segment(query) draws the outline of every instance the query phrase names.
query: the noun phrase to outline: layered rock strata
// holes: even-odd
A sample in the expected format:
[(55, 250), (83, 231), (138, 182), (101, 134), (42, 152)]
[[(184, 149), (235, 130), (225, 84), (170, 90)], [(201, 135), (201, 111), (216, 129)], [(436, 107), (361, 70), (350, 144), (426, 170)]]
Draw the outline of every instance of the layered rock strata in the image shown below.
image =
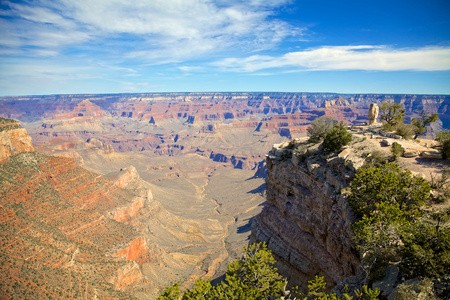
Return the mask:
[(363, 162), (358, 158), (351, 159), (348, 153), (328, 159), (320, 156), (320, 146), (311, 146), (304, 140), (294, 140), (287, 144), (275, 146), (266, 158), (268, 173), (266, 186), (267, 204), (262, 213), (253, 220), (251, 242), (261, 241), (266, 243), (278, 261), (277, 266), (280, 272), (289, 279), (291, 284), (303, 286), (316, 275), (323, 276), (331, 287), (348, 276), (353, 275), (357, 272), (359, 262), (358, 255), (352, 243), (350, 227), (351, 221), (349, 208), (344, 197), (338, 192), (348, 184), (346, 180), (353, 176), (355, 171)]

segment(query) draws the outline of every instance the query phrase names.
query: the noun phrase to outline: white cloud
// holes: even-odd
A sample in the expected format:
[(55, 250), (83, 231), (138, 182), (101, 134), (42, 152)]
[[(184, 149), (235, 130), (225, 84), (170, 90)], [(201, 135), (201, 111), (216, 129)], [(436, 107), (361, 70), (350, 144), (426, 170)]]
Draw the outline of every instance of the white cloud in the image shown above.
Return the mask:
[(35, 46), (54, 51), (62, 51), (68, 47), (114, 40), (123, 40), (126, 45), (121, 45), (115, 49), (107, 49), (121, 56), (138, 58), (148, 62), (157, 62), (163, 60), (182, 60), (192, 57), (198, 57), (203, 54), (236, 49), (254, 51), (271, 48), (289, 36), (300, 36), (303, 29), (294, 27), (285, 22), (272, 17), (274, 9), (289, 2), (288, 0), (266, 1), (254, 0), (250, 1), (170, 0), (136, 0), (132, 1), (118, 0), (55, 0), (32, 0), (21, 3), (3, 2), (10, 7), (10, 11), (3, 11), (2, 15), (8, 15), (13, 18), (4, 18), (2, 26), (8, 33), (8, 41), (0, 41), (0, 46), (9, 47), (18, 47)]
[(243, 72), (253, 72), (261, 70), (279, 68), (288, 68), (300, 70), (362, 70), (385, 71), (415, 70), (420, 71), (439, 71), (450, 70), (450, 47), (426, 47), (411, 49), (392, 49), (385, 46), (381, 46), (359, 45), (361, 46), (330, 46), (307, 50), (287, 53), (281, 56), (268, 56), (256, 55), (243, 58), (228, 58), (215, 62), (211, 65), (232, 71)]
[(178, 69), (184, 72), (203, 71), (205, 70), (201, 67), (197, 66), (179, 66)]

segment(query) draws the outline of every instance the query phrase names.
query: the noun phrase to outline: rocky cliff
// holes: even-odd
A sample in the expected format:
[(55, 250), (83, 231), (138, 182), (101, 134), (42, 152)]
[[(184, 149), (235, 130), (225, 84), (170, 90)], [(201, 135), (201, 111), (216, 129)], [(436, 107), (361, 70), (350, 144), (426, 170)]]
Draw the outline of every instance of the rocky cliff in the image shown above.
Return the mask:
[[(277, 266), (281, 274), (289, 278), (290, 283), (304, 287), (316, 275), (323, 276), (330, 288), (350, 276), (356, 275), (359, 271), (359, 255), (352, 244), (351, 231), (352, 215), (345, 198), (345, 190), (357, 171), (375, 151), (386, 157), (391, 154), (389, 145), (396, 140), (405, 150), (405, 156), (398, 159), (400, 166), (410, 169), (414, 174), (425, 177), (437, 176), (435, 172), (441, 172), (449, 163), (434, 158), (442, 158), (437, 150), (430, 148), (433, 142), (424, 140), (411, 142), (385, 137), (379, 126), (359, 126), (352, 128), (353, 142), (338, 154), (324, 152), (320, 144), (316, 145), (308, 143), (307, 138), (291, 140), (282, 144), (275, 145), (266, 157), (268, 172), (266, 186), (267, 203), (260, 215), (256, 216), (252, 223), (251, 242), (266, 242), (278, 261)], [(429, 159), (433, 159), (430, 164)]]
[(0, 162), (4, 161), (11, 156), (17, 154), (21, 152), (33, 152), (34, 150), (31, 139), (28, 134), (25, 128), (21, 127), (19, 122), (12, 120), (0, 118)]
[[(277, 266), (281, 273), (290, 279), (290, 283), (302, 286), (316, 275), (323, 276), (328, 283), (332, 285), (357, 272), (359, 263), (358, 255), (352, 245), (350, 227), (351, 221), (349, 209), (344, 197), (338, 193), (346, 184), (345, 179), (350, 177), (354, 171), (351, 167), (345, 167), (343, 159), (339, 158), (324, 162), (316, 155), (320, 152), (317, 146), (308, 148), (308, 143), (304, 140), (293, 140), (289, 146), (279, 148), (275, 147), (268, 156), (266, 160), (268, 171), (266, 186), (267, 203), (261, 214), (253, 220), (251, 241), (259, 241), (266, 242), (278, 261)], [(291, 147), (303, 149), (304, 153), (298, 154), (292, 154)]]

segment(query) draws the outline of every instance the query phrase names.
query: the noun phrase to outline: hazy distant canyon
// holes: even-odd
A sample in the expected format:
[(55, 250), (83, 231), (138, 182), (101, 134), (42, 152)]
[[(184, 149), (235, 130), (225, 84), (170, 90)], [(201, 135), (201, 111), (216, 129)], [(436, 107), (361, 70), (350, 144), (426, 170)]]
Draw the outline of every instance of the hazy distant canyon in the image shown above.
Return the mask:
[[(294, 137), (305, 136), (308, 124), (318, 116), (327, 115), (350, 124), (361, 124), (368, 121), (367, 112), (371, 103), (380, 103), (385, 100), (403, 103), (408, 119), (417, 116), (416, 111), (424, 110), (439, 114), (440, 118), (429, 132), (431, 136), (443, 128), (450, 129), (450, 95), (362, 95), (314, 93), (160, 93), (150, 94), (63, 95), (10, 97), (0, 97), (0, 116), (18, 120), (31, 137), (37, 152), (58, 157), (27, 156), (35, 166), (32, 182), (27, 182), (25, 174), (20, 174), (24, 187), (17, 187), (22, 199), (33, 199), (43, 223), (58, 227), (63, 216), (80, 216), (67, 218), (60, 232), (71, 237), (70, 241), (58, 235), (53, 237), (43, 234), (34, 247), (53, 259), (51, 268), (62, 268), (64, 275), (77, 274), (76, 282), (81, 282), (86, 274), (99, 267), (96, 259), (104, 254), (105, 278), (95, 277), (98, 282), (103, 280), (118, 290), (138, 298), (156, 295), (165, 285), (178, 281), (185, 287), (202, 277), (215, 278), (223, 273), (228, 262), (237, 258), (242, 247), (249, 242), (251, 220), (260, 213), (265, 201), (265, 156), (273, 145)], [(44, 215), (50, 204), (38, 202), (40, 193), (51, 199), (58, 193), (57, 201), (48, 203), (59, 207), (70, 194), (79, 197), (60, 209), (60, 215)], [(36, 238), (37, 230), (30, 230), (36, 223), (32, 226), (17, 222), (17, 233), (26, 228), (30, 231), (24, 240), (29, 241)], [(92, 283), (85, 295), (92, 299), (100, 287)], [(0, 212), (12, 220), (16, 220), (11, 210)], [(49, 251), (56, 247), (59, 255), (53, 256)], [(23, 204), (22, 211), (29, 213), (28, 205)], [(88, 238), (93, 229), (96, 240)], [(25, 165), (30, 162), (17, 161), (17, 165)], [(13, 250), (6, 253), (15, 259)], [(84, 243), (88, 246), (88, 250), (81, 247)], [(51, 167), (43, 167), (43, 161)], [(44, 191), (43, 186), (52, 187)]]

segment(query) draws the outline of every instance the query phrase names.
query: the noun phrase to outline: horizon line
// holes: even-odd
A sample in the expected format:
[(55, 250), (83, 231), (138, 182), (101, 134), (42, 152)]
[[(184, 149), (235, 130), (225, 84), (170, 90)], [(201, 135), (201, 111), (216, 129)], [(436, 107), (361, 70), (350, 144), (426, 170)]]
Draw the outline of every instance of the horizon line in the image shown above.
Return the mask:
[(289, 94), (324, 94), (347, 95), (409, 95), (432, 96), (450, 96), (450, 94), (432, 93), (399, 93), (367, 92), (368, 93), (362, 92), (305, 92), (297, 91), (299, 92), (283, 91), (207, 91), (200, 92), (192, 91), (190, 92), (124, 92), (90, 93), (60, 93), (40, 94), (18, 95), (0, 95), (0, 99), (4, 98), (13, 97), (31, 97), (54, 96), (67, 96), (71, 95), (76, 96), (101, 95), (129, 95), (158, 94), (234, 94), (246, 94), (244, 93), (253, 94), (259, 93), (264, 94), (274, 94), (278, 93)]

